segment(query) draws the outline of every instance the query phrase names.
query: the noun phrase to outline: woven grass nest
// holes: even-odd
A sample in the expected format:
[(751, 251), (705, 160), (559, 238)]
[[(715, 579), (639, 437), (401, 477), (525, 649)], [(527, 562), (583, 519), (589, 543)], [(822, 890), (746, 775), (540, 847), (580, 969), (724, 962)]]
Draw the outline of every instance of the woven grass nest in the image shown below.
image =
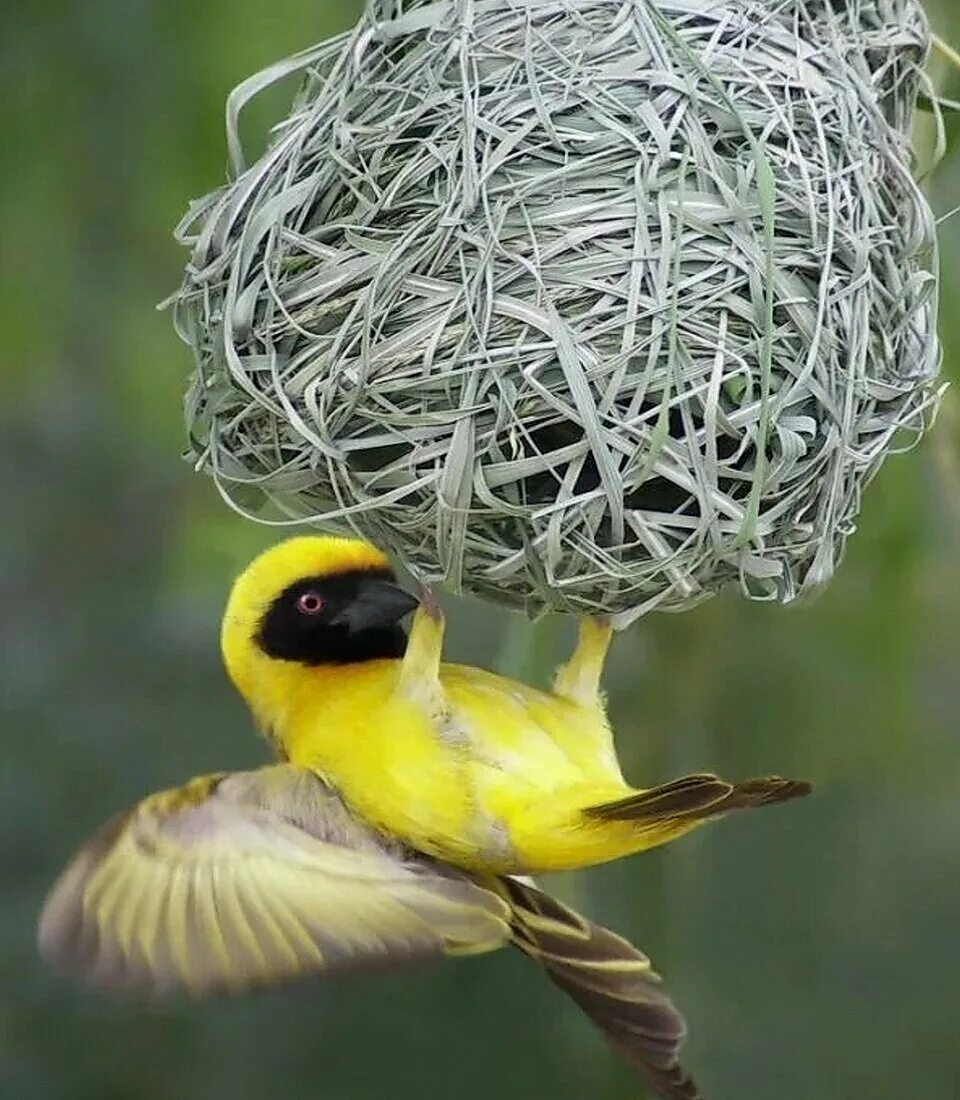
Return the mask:
[[(394, 551), (417, 576), (534, 612), (546, 609), (612, 613), (620, 625), (653, 608), (681, 610), (733, 580), (751, 597), (787, 600), (829, 578), (856, 517), (863, 488), (887, 454), (920, 436), (935, 402), (937, 262), (934, 218), (912, 175), (908, 134), (930, 39), (921, 9), (908, 0), (380, 0), (351, 31), (277, 65), (237, 87), (227, 107), (233, 182), (194, 204), (179, 232), (193, 252), (176, 305), (177, 327), (197, 356), (186, 408), (193, 456), (237, 507), (269, 521), (347, 525)], [(260, 157), (246, 164), (237, 119), (247, 102), (281, 79), (298, 73), (301, 91)]]

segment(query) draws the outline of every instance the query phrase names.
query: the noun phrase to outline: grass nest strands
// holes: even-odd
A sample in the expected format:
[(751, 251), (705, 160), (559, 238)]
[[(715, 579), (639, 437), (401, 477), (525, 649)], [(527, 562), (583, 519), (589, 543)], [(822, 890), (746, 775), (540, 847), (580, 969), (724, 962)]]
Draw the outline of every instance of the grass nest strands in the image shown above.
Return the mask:
[[(234, 182), (195, 204), (180, 230), (193, 255), (175, 308), (179, 330), (196, 352), (197, 369), (186, 401), (192, 453), (237, 508), (271, 521), (348, 525), (395, 551), (416, 575), (534, 612), (547, 608), (616, 614), (621, 625), (652, 607), (681, 610), (733, 579), (752, 597), (786, 600), (830, 577), (859, 509), (861, 491), (887, 453), (919, 436), (935, 401), (937, 264), (934, 218), (911, 173), (908, 132), (930, 39), (921, 11), (912, 0), (448, 0), (434, 4), (375, 3), (354, 30), (279, 64), (239, 86), (227, 107)], [(258, 159), (247, 167), (236, 126), (245, 103), (276, 81), (297, 72), (304, 78), (294, 106)]]

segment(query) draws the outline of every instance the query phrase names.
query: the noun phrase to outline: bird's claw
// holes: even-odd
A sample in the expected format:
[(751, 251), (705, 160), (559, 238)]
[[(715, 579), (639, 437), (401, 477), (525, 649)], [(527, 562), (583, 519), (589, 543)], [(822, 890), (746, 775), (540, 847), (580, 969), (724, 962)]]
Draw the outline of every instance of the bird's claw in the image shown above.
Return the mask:
[(441, 622), (443, 618), (443, 613), (432, 586), (428, 584), (422, 584), (420, 592), (420, 605), (425, 614), (434, 622)]

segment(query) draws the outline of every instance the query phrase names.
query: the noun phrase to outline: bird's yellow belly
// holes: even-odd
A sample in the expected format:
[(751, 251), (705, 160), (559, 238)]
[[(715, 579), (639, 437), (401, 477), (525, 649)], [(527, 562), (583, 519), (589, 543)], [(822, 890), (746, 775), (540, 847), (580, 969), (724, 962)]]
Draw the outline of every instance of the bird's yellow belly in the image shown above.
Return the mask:
[[(444, 713), (428, 714), (422, 705), (396, 696), (389, 678), (369, 676), (356, 680), (346, 706), (342, 681), (335, 695), (312, 704), (297, 715), (284, 739), (291, 762), (310, 768), (339, 790), (354, 811), (368, 821), (420, 851), (469, 868), (505, 873), (582, 865), (578, 830), (561, 826), (578, 817), (579, 808), (624, 789), (613, 753), (600, 751), (609, 738), (603, 719), (532, 689), (460, 666), (443, 666)], [(557, 828), (531, 838), (521, 823), (548, 799), (555, 812)]]

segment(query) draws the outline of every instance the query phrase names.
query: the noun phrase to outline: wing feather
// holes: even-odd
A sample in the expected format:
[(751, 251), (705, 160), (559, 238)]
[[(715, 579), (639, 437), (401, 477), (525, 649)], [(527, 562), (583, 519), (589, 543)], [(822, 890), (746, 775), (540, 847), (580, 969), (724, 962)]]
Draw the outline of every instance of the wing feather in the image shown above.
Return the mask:
[(509, 907), (500, 894), (443, 865), (406, 852), (351, 817), (336, 795), (309, 773), (284, 765), (236, 775), (201, 777), (178, 789), (151, 796), (104, 828), (77, 855), (54, 886), (40, 918), (39, 939), (42, 952), (51, 962), (103, 986), (136, 993), (236, 990), (283, 980), (304, 973), (389, 965), (447, 954), (490, 950), (510, 940)]
[(576, 1002), (603, 1034), (609, 1043), (632, 1064), (657, 1095), (665, 1100), (704, 1100), (695, 1083), (682, 1067), (678, 1058), (687, 1033), (684, 1021), (665, 992), (648, 959), (623, 938), (595, 924), (529, 884), (512, 878), (501, 881), (514, 908), (514, 944), (543, 966), (551, 980)]

